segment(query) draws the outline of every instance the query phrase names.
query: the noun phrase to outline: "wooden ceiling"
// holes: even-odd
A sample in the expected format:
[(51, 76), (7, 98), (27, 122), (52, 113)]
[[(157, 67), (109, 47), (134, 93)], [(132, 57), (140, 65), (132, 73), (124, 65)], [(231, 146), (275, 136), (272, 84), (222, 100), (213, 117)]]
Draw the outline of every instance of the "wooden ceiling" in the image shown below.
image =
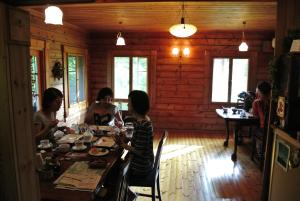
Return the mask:
[[(63, 4), (59, 5), (64, 14), (63, 20), (79, 27), (89, 32), (116, 32), (120, 31), (125, 32), (168, 32), (169, 27), (180, 22), (182, 1), (166, 1), (162, 2), (158, 1), (98, 1), (91, 3)], [(240, 31), (244, 28), (242, 22), (246, 21), (245, 31), (275, 31), (276, 19), (276, 0), (269, 0), (261, 1), (257, 0), (239, 1), (232, 0), (230, 1), (185, 1), (186, 23), (190, 23), (196, 26), (200, 32), (221, 31)], [(43, 17), (43, 11), (46, 6), (33, 6), (24, 8), (36, 14), (36, 10)]]

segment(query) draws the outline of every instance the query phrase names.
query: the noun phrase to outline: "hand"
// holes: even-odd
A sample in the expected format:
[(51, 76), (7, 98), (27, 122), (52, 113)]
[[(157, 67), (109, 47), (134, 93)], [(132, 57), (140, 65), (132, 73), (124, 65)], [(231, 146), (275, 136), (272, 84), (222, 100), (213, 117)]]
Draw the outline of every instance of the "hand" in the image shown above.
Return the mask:
[(56, 119), (54, 120), (49, 121), (49, 127), (52, 128), (56, 126), (57, 126), (57, 125), (59, 121), (59, 120)]
[(118, 135), (114, 135), (116, 134), (112, 135), (113, 138), (116, 143), (116, 144), (121, 145), (123, 143), (121, 137)]
[(66, 127), (65, 129), (65, 133), (68, 134), (75, 134), (75, 130), (70, 128), (71, 127)]

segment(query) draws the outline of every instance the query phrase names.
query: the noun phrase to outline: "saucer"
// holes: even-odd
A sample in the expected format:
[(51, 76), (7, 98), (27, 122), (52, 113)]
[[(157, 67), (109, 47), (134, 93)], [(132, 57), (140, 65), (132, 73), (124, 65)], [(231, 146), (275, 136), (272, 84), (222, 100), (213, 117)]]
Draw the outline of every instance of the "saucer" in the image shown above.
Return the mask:
[(109, 152), (109, 150), (104, 148), (102, 148), (92, 147), (89, 151), (88, 153), (93, 156), (104, 156), (108, 154)]
[(77, 146), (73, 146), (72, 149), (74, 151), (81, 151), (86, 149), (88, 147), (85, 145), (83, 145), (79, 147)]
[(38, 147), (40, 149), (48, 149), (52, 147), (53, 146), (52, 143), (50, 143), (46, 146), (42, 146), (42, 144), (39, 144)]

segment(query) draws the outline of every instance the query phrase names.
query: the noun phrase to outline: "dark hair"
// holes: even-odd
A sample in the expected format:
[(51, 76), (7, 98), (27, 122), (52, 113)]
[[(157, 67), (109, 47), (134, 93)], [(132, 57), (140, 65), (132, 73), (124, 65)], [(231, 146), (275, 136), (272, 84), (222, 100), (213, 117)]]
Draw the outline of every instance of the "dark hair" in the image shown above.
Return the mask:
[(264, 82), (259, 83), (257, 87), (262, 94), (265, 95), (269, 95), (271, 90), (271, 86), (268, 82), (262, 81)]
[(105, 87), (100, 90), (99, 91), (97, 95), (96, 101), (101, 101), (99, 100), (106, 98), (104, 97), (109, 96), (113, 97), (113, 93), (112, 89), (108, 87)]
[(44, 109), (49, 108), (51, 104), (55, 99), (59, 98), (63, 98), (63, 95), (61, 91), (55, 88), (51, 88), (53, 87), (46, 89), (43, 94), (42, 107)]
[(146, 92), (138, 90), (134, 90), (130, 92), (128, 97), (131, 99), (131, 102), (133, 110), (138, 114), (143, 115), (147, 114), (150, 108), (150, 105), (149, 98)]

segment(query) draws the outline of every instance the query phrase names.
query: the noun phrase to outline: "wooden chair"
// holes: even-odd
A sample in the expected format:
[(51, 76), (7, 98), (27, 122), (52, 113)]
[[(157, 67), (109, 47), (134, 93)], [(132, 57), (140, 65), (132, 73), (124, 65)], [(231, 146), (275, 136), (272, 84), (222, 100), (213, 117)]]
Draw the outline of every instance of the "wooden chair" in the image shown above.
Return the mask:
[[(263, 169), (264, 161), (264, 155), (266, 143), (267, 132), (268, 126), (268, 121), (269, 113), (268, 111), (265, 113), (264, 126), (265, 124), (264, 128), (260, 129), (260, 128), (256, 128), (252, 136), (252, 150), (251, 157), (252, 161), (257, 162), (261, 170)], [(260, 144), (261, 147), (257, 147), (257, 144)], [(257, 126), (259, 127), (259, 125)]]
[(109, 187), (113, 189), (110, 193), (107, 193), (104, 197), (100, 197), (96, 194), (93, 195), (92, 198), (93, 201), (127, 201), (128, 191), (127, 173), (129, 168), (130, 162), (130, 160), (129, 160), (125, 163), (120, 165), (120, 169), (116, 185), (112, 186)]
[[(154, 166), (152, 171), (145, 177), (135, 177), (129, 181), (129, 186), (142, 187), (150, 187), (151, 189), (151, 195), (148, 194), (138, 193), (139, 196), (142, 196), (151, 197), (153, 201), (157, 198), (161, 201), (160, 185), (159, 180), (159, 175), (160, 161), (163, 144), (164, 144), (167, 138), (168, 134), (167, 130), (166, 132), (165, 130), (159, 142), (155, 158)], [(158, 196), (156, 196), (155, 190), (155, 186), (157, 188)]]

